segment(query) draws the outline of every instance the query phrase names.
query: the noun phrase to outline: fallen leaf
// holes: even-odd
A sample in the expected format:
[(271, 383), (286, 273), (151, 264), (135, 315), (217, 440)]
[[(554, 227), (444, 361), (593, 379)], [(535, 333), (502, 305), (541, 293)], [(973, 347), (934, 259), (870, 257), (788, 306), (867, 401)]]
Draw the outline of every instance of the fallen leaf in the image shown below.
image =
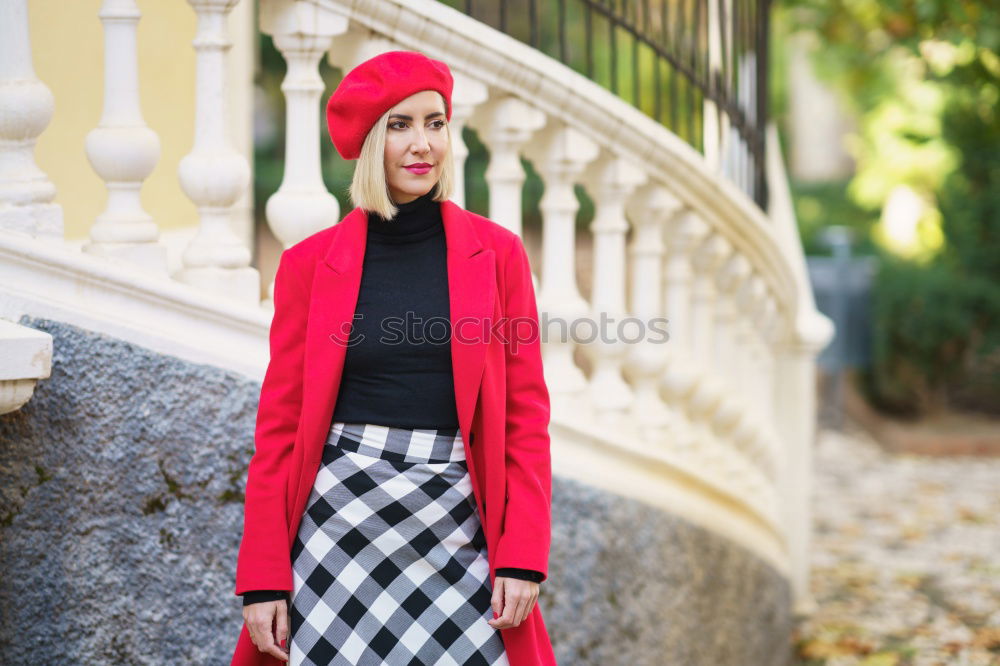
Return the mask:
[(991, 627), (981, 627), (976, 629), (972, 643), (975, 646), (991, 650), (1000, 648), (1000, 627), (993, 626)]
[(900, 657), (897, 653), (889, 652), (880, 652), (869, 656), (860, 662), (860, 666), (895, 666), (899, 663)]

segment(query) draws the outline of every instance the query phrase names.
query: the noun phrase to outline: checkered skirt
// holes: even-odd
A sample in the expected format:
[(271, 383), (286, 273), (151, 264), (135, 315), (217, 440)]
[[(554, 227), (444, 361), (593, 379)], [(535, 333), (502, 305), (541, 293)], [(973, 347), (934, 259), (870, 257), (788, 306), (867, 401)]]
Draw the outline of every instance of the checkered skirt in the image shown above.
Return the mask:
[(324, 450), (321, 464), (292, 549), (294, 590), (290, 602), (290, 664), (372, 666), (509, 665), (500, 633), (486, 622), (493, 617), (485, 537), (475, 502), (460, 429), (417, 429), (333, 422)]

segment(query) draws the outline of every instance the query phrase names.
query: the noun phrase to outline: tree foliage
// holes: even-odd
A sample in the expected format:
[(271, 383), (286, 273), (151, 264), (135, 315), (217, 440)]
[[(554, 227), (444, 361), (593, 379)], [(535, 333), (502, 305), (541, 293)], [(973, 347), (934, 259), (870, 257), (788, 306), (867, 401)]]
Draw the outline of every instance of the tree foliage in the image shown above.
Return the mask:
[[(929, 201), (927, 214), (939, 231), (922, 255), (900, 258), (886, 251), (875, 289), (875, 364), (867, 378), (871, 395), (880, 406), (914, 414), (953, 403), (963, 387), (996, 363), (1000, 338), (1000, 119), (997, 112), (1000, 90), (1000, 10), (992, 4), (960, 0), (786, 0), (785, 5), (796, 29), (814, 32), (822, 43), (814, 58), (815, 72), (834, 86), (859, 119), (859, 134), (852, 145), (858, 167), (847, 193), (860, 206), (880, 210), (893, 186), (905, 183)], [(970, 406), (1000, 405), (1000, 384), (980, 383), (987, 395), (962, 398)]]

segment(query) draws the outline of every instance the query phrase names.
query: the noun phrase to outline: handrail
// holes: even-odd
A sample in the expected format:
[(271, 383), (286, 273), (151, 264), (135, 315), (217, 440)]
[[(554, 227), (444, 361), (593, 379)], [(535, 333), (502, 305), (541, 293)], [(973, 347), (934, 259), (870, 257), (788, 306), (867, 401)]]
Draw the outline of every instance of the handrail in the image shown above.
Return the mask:
[[(543, 41), (542, 18), (538, 1), (531, 0), (525, 22), (510, 22), (507, 0), (485, 3), (468, 0), (440, 1), (546, 54), (611, 91), (703, 152), (709, 148), (706, 142), (708, 107), (714, 106), (738, 136), (752, 170), (743, 173), (742, 160), (735, 160), (730, 166), (733, 178), (762, 209), (768, 208), (765, 130), (768, 118), (768, 48), (770, 0), (681, 0), (659, 2), (659, 12), (651, 11), (650, 0), (557, 0), (554, 37)], [(619, 86), (619, 51), (627, 51), (628, 44), (618, 45), (619, 32), (631, 37), (630, 92)], [(607, 39), (601, 43), (594, 28), (595, 16), (607, 22)], [(606, 48), (608, 63), (598, 71), (593, 54)], [(641, 82), (652, 85), (651, 107), (644, 98)], [(652, 57), (652, 73), (639, 63)], [(582, 13), (583, 35), (570, 36), (578, 31)]]

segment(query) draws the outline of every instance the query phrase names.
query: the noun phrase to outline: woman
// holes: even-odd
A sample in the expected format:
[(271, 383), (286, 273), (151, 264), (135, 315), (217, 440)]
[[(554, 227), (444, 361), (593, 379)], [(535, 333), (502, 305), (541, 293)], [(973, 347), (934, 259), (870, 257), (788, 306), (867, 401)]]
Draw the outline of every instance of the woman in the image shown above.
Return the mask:
[(549, 398), (542, 370), (537, 313), (528, 259), (519, 236), (450, 202), (453, 162), (448, 126), (453, 80), (447, 65), (416, 52), (392, 51), (366, 61), (347, 74), (326, 105), (332, 142), (344, 159), (359, 159), (349, 194), (358, 206), (337, 224), (294, 245), (282, 254), (275, 280), (270, 362), (263, 383), (246, 493), (244, 533), (238, 560), (236, 594), (244, 596), (244, 622), (233, 664), (469, 664), (550, 665), (556, 663), (537, 601), (539, 585), (547, 576), (551, 512), (551, 471), (548, 434)]

